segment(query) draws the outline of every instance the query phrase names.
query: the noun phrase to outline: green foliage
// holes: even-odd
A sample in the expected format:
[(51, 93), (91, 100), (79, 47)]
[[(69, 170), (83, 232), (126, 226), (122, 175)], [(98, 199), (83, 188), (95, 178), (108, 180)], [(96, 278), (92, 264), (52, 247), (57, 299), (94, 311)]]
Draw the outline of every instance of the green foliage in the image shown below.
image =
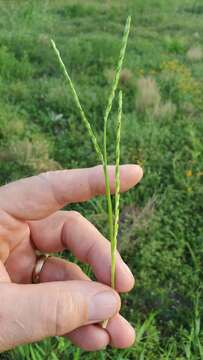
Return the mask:
[(0, 47), (0, 74), (1, 78), (6, 80), (15, 79), (15, 78), (25, 80), (32, 76), (32, 66), (29, 62), (26, 54), (22, 54), (24, 55), (19, 59), (17, 59), (13, 53), (8, 50), (5, 46), (1, 46), (3, 47)]
[[(121, 197), (120, 228), (118, 235), (118, 245), (136, 277), (136, 286), (132, 293), (123, 296), (122, 312), (137, 329), (137, 342), (132, 348), (123, 350), (109, 349), (105, 352), (87, 353), (77, 350), (67, 341), (61, 338), (47, 339), (41, 343), (21, 347), (0, 356), (1, 359), (81, 359), (186, 360), (202, 360), (203, 334), (202, 330), (203, 312), (202, 284), (203, 240), (203, 146), (202, 142), (203, 124), (203, 112), (202, 83), (203, 67), (202, 62), (188, 61), (187, 54), (191, 44), (202, 48), (203, 16), (200, 1), (172, 0), (168, 2), (164, 0), (89, 1), (20, 1), (20, 7), (17, 2), (2, 0), (0, 18), (0, 178), (1, 184), (46, 170), (62, 167), (84, 167), (95, 165), (98, 161), (71, 96), (63, 85), (49, 42), (54, 37), (77, 88), (81, 102), (101, 145), (103, 133), (103, 112), (109, 93), (109, 85), (115, 75), (113, 68), (119, 53), (120, 39), (127, 14), (132, 14), (132, 29), (123, 71), (120, 78), (119, 88), (123, 93), (123, 111), (121, 145), (121, 162), (139, 162), (144, 168), (144, 179), (138, 187)], [(103, 232), (108, 233), (105, 203), (104, 198), (97, 198), (85, 204), (76, 204), (72, 207), (85, 215)], [(156, 96), (146, 99), (146, 92), (142, 91), (142, 109), (138, 105), (139, 87), (150, 78), (156, 89)], [(118, 103), (114, 104), (109, 125), (109, 136), (115, 137)], [(115, 163), (115, 143), (107, 142), (107, 150), (110, 155), (109, 162)]]

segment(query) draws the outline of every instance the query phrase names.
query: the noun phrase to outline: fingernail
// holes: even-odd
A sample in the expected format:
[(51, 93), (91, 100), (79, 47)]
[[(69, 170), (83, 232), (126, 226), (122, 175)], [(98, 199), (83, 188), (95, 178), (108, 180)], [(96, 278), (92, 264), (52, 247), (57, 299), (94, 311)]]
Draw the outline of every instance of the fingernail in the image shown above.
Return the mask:
[(119, 312), (120, 301), (119, 296), (115, 293), (117, 292), (109, 291), (105, 291), (97, 294), (92, 298), (91, 298), (89, 306), (89, 321), (93, 321), (98, 322), (107, 319), (111, 318), (118, 310)]
[(134, 278), (133, 274), (127, 264), (122, 260), (122, 265), (125, 272), (130, 276), (131, 276), (131, 277), (134, 282)]
[(143, 177), (143, 168), (139, 165), (134, 165), (135, 172), (136, 172), (140, 179), (141, 178)]

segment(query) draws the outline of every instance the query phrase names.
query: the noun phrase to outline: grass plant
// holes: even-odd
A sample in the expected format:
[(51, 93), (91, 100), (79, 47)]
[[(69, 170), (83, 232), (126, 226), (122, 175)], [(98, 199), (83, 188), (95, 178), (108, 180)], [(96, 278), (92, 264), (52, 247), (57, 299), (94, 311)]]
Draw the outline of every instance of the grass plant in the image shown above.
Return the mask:
[(119, 223), (119, 210), (120, 188), (120, 177), (119, 173), (120, 153), (120, 138), (121, 128), (122, 106), (122, 91), (119, 92), (119, 96), (118, 117), (116, 135), (116, 159), (115, 182), (115, 207), (113, 211), (110, 187), (110, 184), (108, 172), (107, 140), (107, 128), (109, 116), (111, 111), (119, 81), (121, 71), (126, 49), (130, 29), (131, 17), (129, 16), (126, 22), (120, 54), (110, 94), (108, 98), (107, 106), (105, 111), (104, 120), (103, 145), (103, 151), (102, 151), (95, 134), (91, 126), (90, 122), (87, 118), (81, 104), (73, 83), (59, 52), (53, 39), (50, 40), (64, 74), (65, 78), (71, 89), (75, 103), (79, 111), (84, 124), (86, 127), (90, 138), (92, 142), (97, 155), (103, 166), (105, 180), (106, 196), (108, 212), (109, 238), (111, 245), (111, 285), (115, 290), (116, 276), (116, 258), (117, 238)]

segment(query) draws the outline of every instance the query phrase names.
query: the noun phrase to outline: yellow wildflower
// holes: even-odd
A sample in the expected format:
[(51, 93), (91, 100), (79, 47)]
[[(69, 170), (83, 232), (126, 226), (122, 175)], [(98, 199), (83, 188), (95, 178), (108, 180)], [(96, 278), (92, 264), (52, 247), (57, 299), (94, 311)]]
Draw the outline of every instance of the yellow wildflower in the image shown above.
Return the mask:
[(191, 177), (193, 175), (192, 170), (188, 170), (186, 173), (187, 178), (188, 177)]

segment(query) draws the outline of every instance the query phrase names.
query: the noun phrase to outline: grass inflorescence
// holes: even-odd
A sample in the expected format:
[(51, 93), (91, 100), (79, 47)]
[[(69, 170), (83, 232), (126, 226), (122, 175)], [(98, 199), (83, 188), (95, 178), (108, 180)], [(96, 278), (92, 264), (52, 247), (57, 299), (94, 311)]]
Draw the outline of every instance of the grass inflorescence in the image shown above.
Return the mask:
[(119, 210), (120, 188), (120, 176), (119, 172), (120, 154), (120, 138), (121, 128), (122, 106), (122, 91), (119, 92), (118, 116), (116, 134), (116, 151), (115, 149), (116, 157), (115, 184), (115, 207), (113, 211), (110, 187), (110, 182), (108, 173), (107, 138), (107, 126), (109, 117), (112, 107), (118, 85), (123, 62), (126, 50), (127, 43), (130, 29), (131, 18), (130, 15), (127, 19), (124, 31), (121, 49), (115, 74), (104, 115), (103, 149), (101, 149), (96, 136), (92, 128), (90, 123), (85, 114), (70, 76), (61, 57), (60, 53), (56, 46), (55, 42), (51, 39), (51, 43), (55, 52), (66, 79), (71, 89), (75, 103), (79, 111), (84, 124), (87, 129), (97, 155), (103, 166), (105, 179), (106, 197), (107, 201), (108, 215), (109, 235), (109, 239), (111, 243), (111, 285), (115, 290), (116, 282), (116, 258), (117, 238), (119, 222)]

